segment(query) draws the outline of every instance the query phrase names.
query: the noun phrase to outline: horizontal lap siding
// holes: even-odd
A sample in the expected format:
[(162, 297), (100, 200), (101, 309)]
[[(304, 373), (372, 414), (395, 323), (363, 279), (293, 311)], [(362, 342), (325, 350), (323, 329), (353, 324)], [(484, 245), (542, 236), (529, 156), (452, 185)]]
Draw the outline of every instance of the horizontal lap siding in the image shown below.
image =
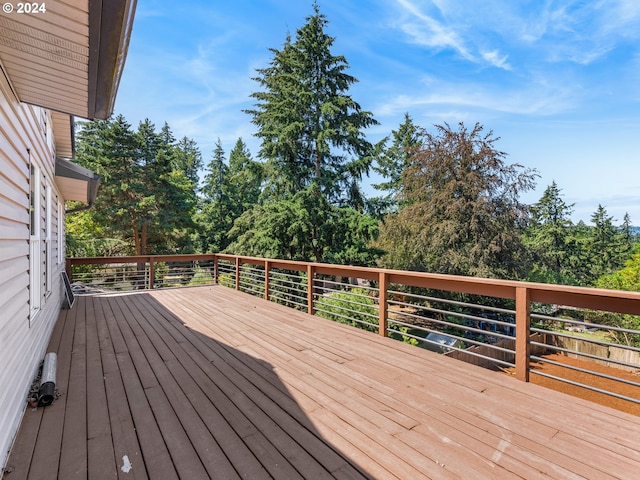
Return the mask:
[[(43, 129), (43, 120), (50, 122), (49, 114), (39, 108), (20, 104), (12, 94), (4, 76), (0, 74), (0, 366), (0, 413), (0, 472), (3, 467), (26, 405), (26, 398), (32, 381), (42, 358), (60, 308), (61, 296), (60, 272), (64, 266), (58, 260), (58, 207), (56, 199), (60, 197), (54, 182), (54, 158)], [(30, 320), (29, 291), (29, 159), (40, 169), (40, 173), (52, 187), (51, 218), (50, 247), (52, 251), (50, 267), (54, 269), (51, 276), (50, 295), (41, 299), (41, 309), (35, 318)], [(44, 218), (45, 197), (39, 214)], [(44, 282), (46, 274), (43, 270), (40, 280)], [(44, 250), (44, 236), (40, 244)]]

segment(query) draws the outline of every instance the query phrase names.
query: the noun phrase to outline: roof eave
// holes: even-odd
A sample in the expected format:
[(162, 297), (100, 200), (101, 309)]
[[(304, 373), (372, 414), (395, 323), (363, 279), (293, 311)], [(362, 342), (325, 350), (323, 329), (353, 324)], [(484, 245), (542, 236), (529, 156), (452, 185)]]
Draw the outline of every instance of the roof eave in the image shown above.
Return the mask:
[(137, 0), (89, 0), (89, 54), (88, 71), (89, 83), (87, 114), (88, 119), (107, 119), (113, 111), (115, 99), (126, 58)]
[(100, 177), (92, 171), (74, 163), (67, 159), (56, 157), (55, 172), (56, 182), (61, 190), (62, 196), (67, 200), (78, 201), (87, 204), (88, 207), (92, 206), (96, 199), (100, 182)]

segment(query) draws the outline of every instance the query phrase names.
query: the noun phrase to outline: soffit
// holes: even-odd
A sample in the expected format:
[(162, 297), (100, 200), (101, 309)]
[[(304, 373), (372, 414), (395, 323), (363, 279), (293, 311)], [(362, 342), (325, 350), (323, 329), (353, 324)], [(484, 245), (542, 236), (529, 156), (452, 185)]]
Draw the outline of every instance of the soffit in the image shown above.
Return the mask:
[(73, 123), (73, 118), (66, 114), (56, 112), (52, 112), (52, 124), (54, 136), (56, 152), (57, 156), (65, 158), (73, 158), (74, 154), (74, 135), (72, 123)]
[(16, 95), (20, 101), (77, 116), (89, 119), (89, 1), (56, 0), (46, 3), (46, 12), (26, 14), (14, 12), (0, 14), (0, 58)]
[(66, 159), (57, 156), (55, 166), (55, 179), (64, 199), (78, 201), (91, 205), (95, 200), (100, 182), (99, 176), (89, 170)]
[(54, 0), (46, 3), (46, 12), (26, 14), (14, 11), (18, 4), (6, 3), (15, 9), (12, 13), (0, 13), (0, 62), (18, 100), (54, 111), (89, 119), (106, 119), (111, 115), (118, 86), (123, 70), (134, 18), (136, 0)]

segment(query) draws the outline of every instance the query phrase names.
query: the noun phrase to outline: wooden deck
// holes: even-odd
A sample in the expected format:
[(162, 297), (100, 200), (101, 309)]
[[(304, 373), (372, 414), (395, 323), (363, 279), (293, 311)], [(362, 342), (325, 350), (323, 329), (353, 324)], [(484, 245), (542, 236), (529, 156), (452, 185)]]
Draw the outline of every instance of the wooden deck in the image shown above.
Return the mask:
[(552, 391), (385, 338), (308, 315), (220, 286), (80, 297), (74, 309), (62, 311), (48, 350), (58, 352), (57, 385), (60, 395), (50, 407), (27, 410), (4, 479), (163, 479), (302, 478), (451, 479), (545, 478), (632, 479), (640, 476), (640, 418)]

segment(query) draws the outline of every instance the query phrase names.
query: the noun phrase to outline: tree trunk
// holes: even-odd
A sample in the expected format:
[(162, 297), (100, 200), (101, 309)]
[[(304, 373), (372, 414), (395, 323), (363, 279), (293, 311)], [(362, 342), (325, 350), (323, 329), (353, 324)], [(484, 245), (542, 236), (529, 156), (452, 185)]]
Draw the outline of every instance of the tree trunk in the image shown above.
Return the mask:
[(138, 229), (137, 224), (137, 216), (134, 211), (132, 214), (131, 220), (131, 224), (132, 232), (134, 240), (135, 255), (141, 255), (141, 251), (140, 238)]
[(145, 222), (142, 225), (141, 230), (140, 249), (141, 255), (147, 255), (147, 251), (148, 229), (148, 224), (149, 223)]

